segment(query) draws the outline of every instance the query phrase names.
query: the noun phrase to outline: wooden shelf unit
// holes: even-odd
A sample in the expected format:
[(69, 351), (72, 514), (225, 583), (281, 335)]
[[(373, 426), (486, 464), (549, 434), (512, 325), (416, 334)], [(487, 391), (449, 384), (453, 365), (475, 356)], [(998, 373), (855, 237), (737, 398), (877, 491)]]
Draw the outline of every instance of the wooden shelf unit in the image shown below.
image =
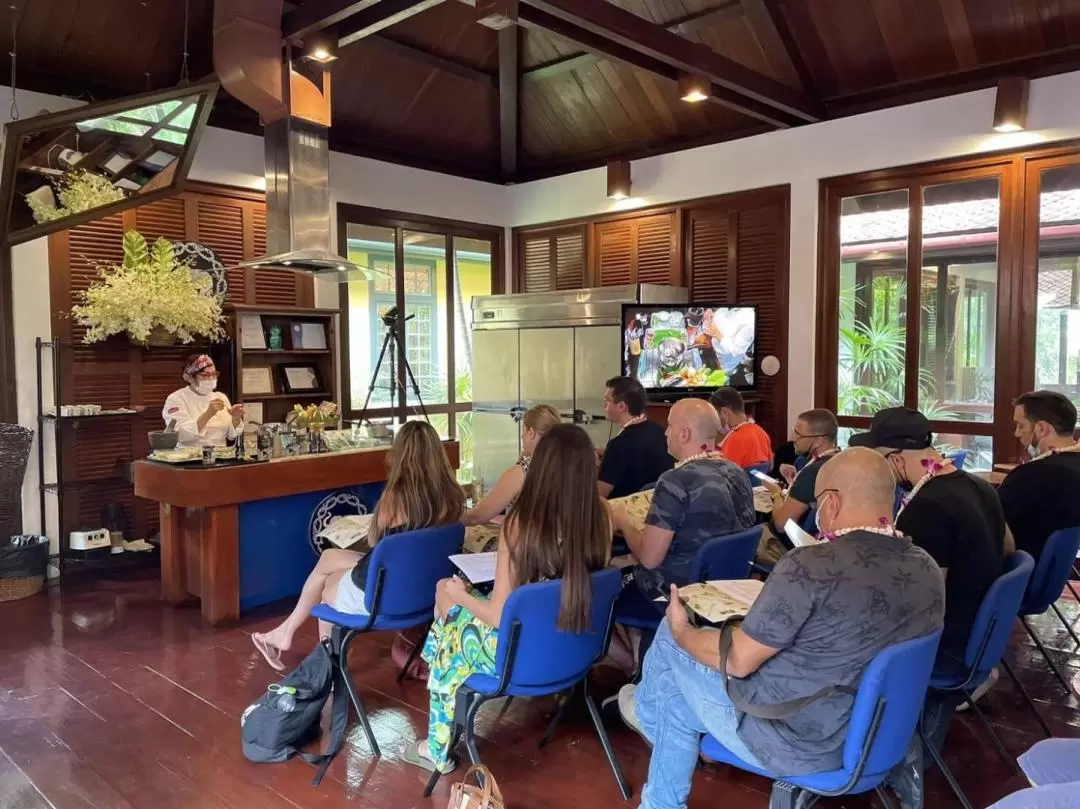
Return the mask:
[[(330, 309), (286, 307), (269, 307), (253, 305), (235, 305), (228, 308), (230, 334), (233, 346), (231, 359), (232, 401), (243, 403), (257, 403), (263, 405), (263, 421), (267, 423), (282, 423), (294, 404), (306, 404), (335, 399), (338, 310)], [(281, 327), (282, 349), (243, 349), (240, 331), (240, 319), (246, 315), (258, 315), (261, 319), (266, 340), (269, 344), (269, 329), (273, 326)], [(288, 393), (283, 386), (284, 366), (310, 363), (316, 370), (322, 387), (317, 391)], [(293, 348), (292, 323), (317, 323), (323, 326), (326, 336), (326, 349)], [(243, 370), (258, 367), (270, 368), (274, 392), (267, 394), (245, 393), (242, 389)]]

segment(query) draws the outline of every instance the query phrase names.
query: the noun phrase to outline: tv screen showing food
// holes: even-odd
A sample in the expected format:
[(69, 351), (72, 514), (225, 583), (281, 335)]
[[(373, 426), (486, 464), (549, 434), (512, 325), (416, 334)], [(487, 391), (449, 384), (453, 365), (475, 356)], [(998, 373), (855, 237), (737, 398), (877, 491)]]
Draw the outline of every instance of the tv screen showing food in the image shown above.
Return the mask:
[(755, 382), (756, 309), (750, 306), (670, 305), (648, 305), (630, 304), (622, 308), (622, 375), (637, 378), (648, 391), (693, 392), (731, 386), (741, 389), (754, 389)]

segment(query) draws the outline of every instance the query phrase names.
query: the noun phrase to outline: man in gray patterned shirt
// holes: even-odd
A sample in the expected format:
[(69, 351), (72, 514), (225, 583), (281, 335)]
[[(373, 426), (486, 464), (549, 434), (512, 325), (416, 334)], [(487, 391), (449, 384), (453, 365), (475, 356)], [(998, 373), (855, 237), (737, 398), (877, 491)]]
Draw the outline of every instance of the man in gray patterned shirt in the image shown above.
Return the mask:
[[(816, 483), (819, 523), (832, 541), (792, 550), (780, 559), (732, 641), (726, 661), (727, 685), (721, 672), (717, 630), (692, 628), (674, 587), (666, 617), (646, 657), (640, 686), (625, 686), (619, 693), (619, 709), (625, 721), (653, 745), (647, 781), (642, 794), (642, 809), (674, 809), (686, 806), (702, 733), (709, 733), (740, 759), (782, 777), (839, 769), (853, 703), (850, 689), (856, 688), (870, 659), (886, 647), (941, 629), (944, 612), (944, 577), (931, 556), (892, 528), (893, 475), (884, 460), (872, 450), (852, 449), (839, 454), (822, 469)], [(737, 711), (731, 699), (754, 706), (777, 705), (838, 686), (847, 688), (815, 700), (783, 720), (760, 719)]]

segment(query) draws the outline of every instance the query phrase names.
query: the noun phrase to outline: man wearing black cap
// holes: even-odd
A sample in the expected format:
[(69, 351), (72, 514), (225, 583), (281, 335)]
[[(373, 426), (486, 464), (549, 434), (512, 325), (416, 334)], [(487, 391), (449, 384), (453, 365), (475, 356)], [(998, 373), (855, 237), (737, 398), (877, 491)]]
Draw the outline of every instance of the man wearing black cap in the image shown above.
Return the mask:
[(1002, 572), (1006, 550), (1006, 524), (1000, 503), (994, 490), (988, 483), (958, 469), (933, 449), (930, 425), (924, 414), (910, 408), (896, 407), (879, 411), (873, 418), (870, 431), (852, 437), (849, 445), (875, 447), (890, 463), (899, 486), (908, 490), (896, 518), (896, 527), (930, 554), (946, 574), (946, 608), (943, 634), (935, 667), (936, 673), (947, 674), (963, 670), (964, 653), (979, 606), (989, 588)]

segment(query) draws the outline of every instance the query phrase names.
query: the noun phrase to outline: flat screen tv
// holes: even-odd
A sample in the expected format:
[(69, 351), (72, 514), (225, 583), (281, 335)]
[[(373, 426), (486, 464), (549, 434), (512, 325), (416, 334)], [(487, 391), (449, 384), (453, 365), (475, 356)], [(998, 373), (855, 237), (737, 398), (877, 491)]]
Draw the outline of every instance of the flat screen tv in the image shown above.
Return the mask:
[(694, 303), (678, 305), (625, 304), (622, 309), (622, 374), (638, 379), (649, 394), (659, 398), (711, 391), (728, 385), (743, 390), (754, 390), (756, 383), (756, 308), (752, 306), (728, 306)]

